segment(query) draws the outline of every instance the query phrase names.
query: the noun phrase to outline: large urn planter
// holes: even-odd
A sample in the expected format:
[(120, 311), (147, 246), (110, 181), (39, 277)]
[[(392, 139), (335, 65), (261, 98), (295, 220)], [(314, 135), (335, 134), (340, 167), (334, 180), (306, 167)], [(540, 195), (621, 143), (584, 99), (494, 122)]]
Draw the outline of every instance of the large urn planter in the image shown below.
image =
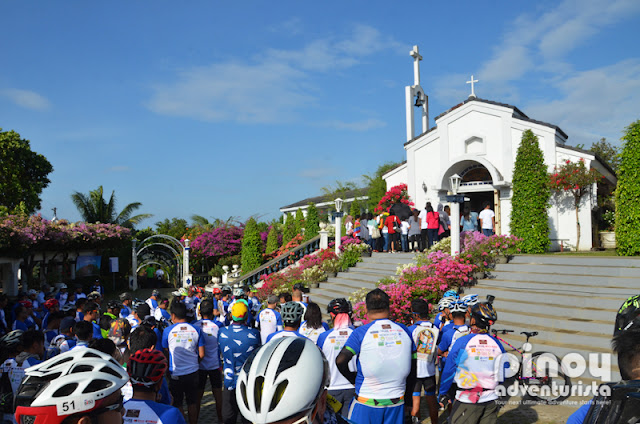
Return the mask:
[(506, 264), (508, 261), (508, 257), (503, 255), (499, 255), (495, 257), (494, 261), (496, 265), (499, 264)]
[(615, 234), (615, 232), (611, 231), (602, 231), (598, 234), (600, 235), (601, 246), (606, 249), (615, 249), (617, 246)]
[(317, 282), (310, 282), (309, 284), (309, 288), (319, 288), (319, 283)]

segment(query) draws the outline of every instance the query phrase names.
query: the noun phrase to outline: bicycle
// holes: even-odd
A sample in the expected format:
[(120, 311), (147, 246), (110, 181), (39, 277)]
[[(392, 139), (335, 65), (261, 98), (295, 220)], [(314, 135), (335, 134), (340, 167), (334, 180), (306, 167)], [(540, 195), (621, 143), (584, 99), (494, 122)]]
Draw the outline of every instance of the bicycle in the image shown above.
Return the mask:
[[(548, 404), (554, 404), (563, 401), (571, 395), (571, 379), (562, 371), (561, 362), (554, 353), (541, 351), (530, 353), (532, 346), (529, 339), (538, 335), (538, 332), (521, 332), (527, 339), (519, 349), (497, 335), (499, 334), (505, 335), (515, 331), (507, 329), (492, 329), (491, 331), (496, 339), (505, 344), (514, 351), (520, 354), (518, 371), (515, 375), (505, 380), (504, 385), (508, 387), (516, 383), (524, 387), (519, 394), (526, 395), (537, 401)], [(531, 367), (522, 363), (522, 357), (525, 354), (529, 355)], [(531, 387), (538, 387), (531, 391)], [(527, 371), (526, 376), (523, 369)]]

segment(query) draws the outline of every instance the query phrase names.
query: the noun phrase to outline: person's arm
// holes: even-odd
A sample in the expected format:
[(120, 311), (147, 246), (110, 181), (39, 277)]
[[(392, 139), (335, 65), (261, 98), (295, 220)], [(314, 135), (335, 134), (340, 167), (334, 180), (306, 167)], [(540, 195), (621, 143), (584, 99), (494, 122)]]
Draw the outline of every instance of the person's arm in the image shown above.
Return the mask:
[(493, 216), (492, 219), (492, 225), (493, 231), (495, 234), (495, 216)]
[(205, 346), (199, 346), (199, 361), (202, 361), (204, 358), (206, 353), (205, 348)]
[(357, 373), (349, 370), (349, 362), (354, 355), (348, 348), (343, 348), (337, 357), (335, 361), (337, 367), (339, 371), (351, 384), (355, 385)]

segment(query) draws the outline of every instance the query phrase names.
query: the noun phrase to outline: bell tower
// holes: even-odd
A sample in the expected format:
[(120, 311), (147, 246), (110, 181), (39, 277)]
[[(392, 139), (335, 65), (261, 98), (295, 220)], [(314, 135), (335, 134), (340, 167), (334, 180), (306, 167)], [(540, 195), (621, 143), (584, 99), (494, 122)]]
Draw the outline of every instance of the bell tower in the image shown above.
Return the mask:
[(421, 108), (422, 122), (422, 133), (426, 132), (428, 128), (428, 98), (420, 84), (420, 74), (419, 63), (422, 59), (422, 57), (419, 53), (418, 47), (416, 44), (410, 54), (414, 61), (414, 85), (405, 87), (406, 99), (406, 108), (407, 142), (415, 137), (415, 118), (414, 107), (418, 107)]

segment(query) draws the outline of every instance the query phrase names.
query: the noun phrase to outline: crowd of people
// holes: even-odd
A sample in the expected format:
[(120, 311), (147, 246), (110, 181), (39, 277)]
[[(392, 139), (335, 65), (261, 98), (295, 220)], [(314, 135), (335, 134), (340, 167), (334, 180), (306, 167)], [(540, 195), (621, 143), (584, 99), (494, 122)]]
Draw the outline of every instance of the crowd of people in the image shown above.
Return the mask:
[[(435, 212), (431, 202), (427, 202), (423, 210), (413, 209), (410, 216), (400, 218), (392, 212), (384, 212), (375, 216), (371, 212), (355, 217), (350, 215), (345, 218), (345, 228), (347, 235), (351, 235), (367, 243), (373, 252), (398, 252), (423, 251), (430, 248), (439, 241), (451, 235), (451, 228), (450, 207), (439, 204)], [(471, 211), (470, 207), (466, 206), (460, 218), (460, 231), (479, 231), (488, 236), (495, 234), (495, 214), (491, 209), (490, 202), (485, 202), (482, 209), (479, 213)]]
[[(432, 423), (437, 423), (440, 411), (447, 408), (450, 423), (496, 423), (499, 405), (496, 388), (504, 376), (503, 345), (489, 331), (498, 318), (490, 295), (485, 302), (472, 294), (461, 297), (454, 289), (443, 294), (434, 317), (426, 301), (416, 298), (411, 303), (412, 325), (407, 327), (390, 319), (390, 296), (378, 288), (366, 294), (367, 324), (352, 319), (351, 303), (343, 298), (333, 299), (326, 308), (330, 323), (323, 322), (320, 306), (304, 299), (302, 287), (296, 284), (291, 293), (270, 296), (262, 306), (251, 287), (238, 290), (214, 287), (208, 292), (198, 287), (176, 290), (170, 303), (155, 289), (145, 301), (134, 299), (130, 293), (123, 293), (118, 301), (105, 301), (97, 284), (86, 297), (81, 289), (61, 301), (58, 293), (29, 292), (11, 308), (0, 341), (0, 404), (5, 422), (25, 424), (74, 423), (197, 423), (207, 380), (214, 398), (218, 423), (232, 424), (240, 420), (245, 423), (420, 423), (422, 399)], [(623, 379), (637, 378), (640, 326), (640, 296), (625, 301), (617, 318), (614, 342)], [(593, 414), (594, 402), (577, 412), (572, 423), (579, 423), (588, 414)], [(7, 305), (7, 296), (0, 296), (2, 311)]]

